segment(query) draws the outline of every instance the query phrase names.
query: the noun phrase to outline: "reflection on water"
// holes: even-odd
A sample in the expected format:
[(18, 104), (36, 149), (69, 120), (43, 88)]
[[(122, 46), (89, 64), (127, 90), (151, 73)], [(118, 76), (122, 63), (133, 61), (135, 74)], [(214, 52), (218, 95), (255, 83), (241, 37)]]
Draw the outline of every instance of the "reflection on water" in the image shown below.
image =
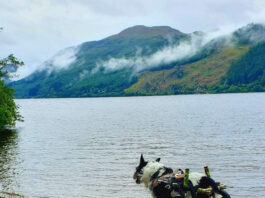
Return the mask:
[(17, 148), (18, 146), (18, 134), (16, 130), (6, 130), (8, 131), (0, 132), (0, 179), (1, 191), (11, 192), (15, 189), (11, 189), (16, 186), (17, 186), (16, 182), (16, 178), (18, 174), (18, 170), (16, 169), (16, 165), (18, 162), (17, 156), (18, 152)]

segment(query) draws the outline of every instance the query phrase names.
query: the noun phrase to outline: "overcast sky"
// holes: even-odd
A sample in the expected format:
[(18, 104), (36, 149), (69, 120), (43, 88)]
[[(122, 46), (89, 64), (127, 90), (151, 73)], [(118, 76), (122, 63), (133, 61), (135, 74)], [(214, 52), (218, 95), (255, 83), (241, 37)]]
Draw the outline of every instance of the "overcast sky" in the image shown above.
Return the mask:
[(65, 47), (74, 46), (86, 41), (98, 40), (119, 32), (128, 27), (136, 25), (144, 25), (148, 26), (167, 25), (186, 33), (188, 33), (198, 30), (207, 31), (219, 28), (228, 30), (239, 27), (251, 22), (265, 22), (265, 0), (0, 0), (0, 27), (4, 28), (0, 34), (0, 59), (12, 53), (17, 57), (25, 62), (24, 69), (20, 72), (23, 77), (43, 62)]

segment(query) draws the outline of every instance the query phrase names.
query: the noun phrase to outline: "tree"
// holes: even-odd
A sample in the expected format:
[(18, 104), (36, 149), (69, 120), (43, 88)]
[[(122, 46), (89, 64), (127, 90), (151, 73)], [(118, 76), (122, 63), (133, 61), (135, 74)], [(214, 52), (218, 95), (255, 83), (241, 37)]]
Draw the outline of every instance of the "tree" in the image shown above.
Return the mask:
[(12, 54), (7, 57), (8, 58), (0, 59), (0, 131), (4, 131), (7, 127), (15, 125), (16, 121), (23, 121), (21, 116), (18, 111), (18, 106), (15, 104), (13, 95), (14, 91), (12, 88), (6, 86), (4, 81), (3, 78), (10, 78), (12, 77), (11, 72), (9, 72), (10, 68), (16, 68), (24, 64), (23, 62), (16, 59)]

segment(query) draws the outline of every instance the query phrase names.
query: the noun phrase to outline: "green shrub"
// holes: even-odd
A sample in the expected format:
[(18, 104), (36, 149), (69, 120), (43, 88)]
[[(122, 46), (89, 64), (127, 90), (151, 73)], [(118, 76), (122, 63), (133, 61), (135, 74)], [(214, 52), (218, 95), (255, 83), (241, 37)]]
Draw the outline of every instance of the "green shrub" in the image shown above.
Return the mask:
[(1, 60), (0, 61), (0, 131), (4, 131), (7, 127), (14, 126), (17, 120), (18, 121), (22, 121), (22, 117), (18, 112), (18, 106), (15, 104), (13, 96), (14, 91), (13, 89), (6, 86), (3, 79), (1, 78), (6, 77), (4, 78), (10, 77), (8, 71), (8, 67), (16, 67), (20, 65), (23, 65), (23, 62), (18, 61), (13, 55), (11, 55), (6, 58)]

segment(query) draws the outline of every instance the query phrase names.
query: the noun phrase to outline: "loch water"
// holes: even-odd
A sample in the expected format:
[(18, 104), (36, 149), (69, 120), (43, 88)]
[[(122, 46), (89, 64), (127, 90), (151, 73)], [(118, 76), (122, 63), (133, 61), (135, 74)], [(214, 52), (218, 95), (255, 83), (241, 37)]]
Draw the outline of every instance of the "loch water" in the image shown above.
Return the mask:
[(100, 198), (104, 197), (115, 198), (151, 198), (150, 193), (141, 185), (137, 185), (133, 180), (132, 176), (142, 152), (147, 160), (153, 160), (161, 156), (161, 162), (172, 168), (188, 168), (192, 171), (202, 172), (205, 165), (209, 166), (212, 177), (229, 186), (227, 190), (233, 198), (258, 198), (265, 197), (265, 93), (249, 93), (247, 94), (191, 95), (169, 96), (137, 97), (52, 99), (26, 99), (16, 100), (25, 121), (17, 124), (16, 130), (0, 134), (0, 191), (15, 193), (31, 198)]

